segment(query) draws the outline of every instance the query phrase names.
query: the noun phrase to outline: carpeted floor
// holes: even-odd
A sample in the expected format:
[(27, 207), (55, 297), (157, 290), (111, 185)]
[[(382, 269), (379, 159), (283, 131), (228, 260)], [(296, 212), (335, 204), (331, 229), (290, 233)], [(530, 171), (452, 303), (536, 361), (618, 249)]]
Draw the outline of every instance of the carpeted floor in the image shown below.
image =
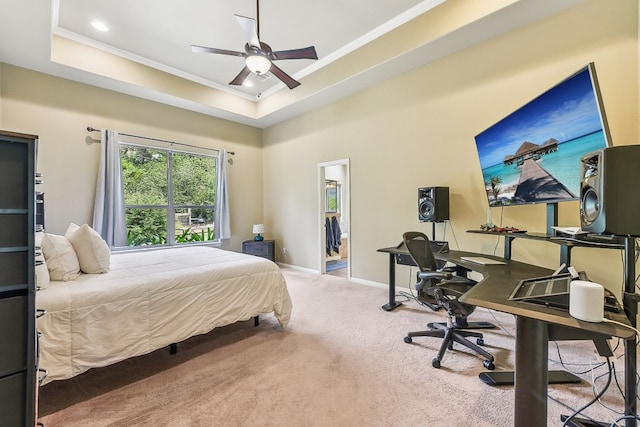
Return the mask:
[[(283, 333), (272, 315), (262, 315), (260, 327), (253, 327), (252, 321), (238, 323), (180, 343), (178, 354), (171, 355), (164, 349), (105, 368), (94, 369), (73, 379), (46, 384), (40, 391), (40, 415), (45, 427), (102, 426), (416, 426), (511, 426), (513, 422), (513, 386), (491, 387), (478, 380), (478, 374), (484, 371), (481, 358), (461, 347), (447, 353), (440, 369), (434, 369), (430, 363), (440, 344), (438, 339), (417, 337), (411, 345), (403, 342), (405, 332), (424, 328), (427, 322), (443, 320), (444, 314), (431, 311), (409, 301), (390, 313), (379, 308), (386, 302), (387, 290), (353, 283), (329, 275), (321, 276), (283, 268), (294, 304), (294, 310), (288, 329)], [(504, 328), (485, 331), (486, 348), (494, 354), (498, 371), (513, 369), (514, 322), (511, 316), (478, 308), (471, 319), (500, 323)], [(597, 363), (591, 342), (563, 342), (550, 345), (551, 369), (559, 369), (559, 357), (572, 371), (587, 372)], [(549, 396), (576, 409), (594, 397), (591, 382), (601, 388), (606, 382), (606, 370), (601, 367), (580, 376), (585, 380), (579, 385), (550, 385)], [(610, 422), (617, 418), (624, 402), (614, 382), (602, 399), (586, 412), (598, 420)], [(548, 425), (562, 425), (560, 415), (572, 412), (549, 398)], [(617, 377), (623, 382), (622, 360), (616, 363)]]

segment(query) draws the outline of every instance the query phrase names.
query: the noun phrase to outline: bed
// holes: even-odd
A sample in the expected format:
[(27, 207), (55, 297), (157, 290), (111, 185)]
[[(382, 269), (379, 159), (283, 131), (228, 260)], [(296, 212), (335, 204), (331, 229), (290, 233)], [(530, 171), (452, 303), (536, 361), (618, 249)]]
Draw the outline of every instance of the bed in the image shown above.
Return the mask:
[(266, 259), (205, 246), (192, 246), (133, 252), (120, 252), (111, 254), (109, 271), (103, 274), (80, 274), (75, 280), (50, 282), (49, 286), (37, 292), (37, 307), (47, 312), (37, 320), (40, 353), (39, 366), (49, 372), (43, 383), (71, 378), (92, 368), (105, 366), (182, 341), (194, 335), (206, 333), (217, 327), (253, 318), (263, 313), (274, 313), (284, 331), (288, 323), (292, 306), (284, 278), (277, 265)]

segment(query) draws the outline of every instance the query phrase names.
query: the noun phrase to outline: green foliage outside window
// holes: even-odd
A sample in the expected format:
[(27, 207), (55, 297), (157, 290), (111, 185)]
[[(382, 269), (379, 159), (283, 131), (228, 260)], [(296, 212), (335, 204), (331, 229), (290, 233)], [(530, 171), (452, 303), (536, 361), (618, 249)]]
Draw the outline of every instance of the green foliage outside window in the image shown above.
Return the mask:
[(151, 209), (129, 208), (125, 210), (125, 215), (127, 227), (127, 240), (128, 245), (133, 246), (154, 245), (163, 244), (167, 243), (166, 209)]
[[(155, 245), (209, 241), (215, 239), (214, 210), (216, 195), (216, 157), (122, 144), (120, 149), (123, 179), (128, 246)], [(169, 223), (174, 231), (173, 239), (169, 239)]]

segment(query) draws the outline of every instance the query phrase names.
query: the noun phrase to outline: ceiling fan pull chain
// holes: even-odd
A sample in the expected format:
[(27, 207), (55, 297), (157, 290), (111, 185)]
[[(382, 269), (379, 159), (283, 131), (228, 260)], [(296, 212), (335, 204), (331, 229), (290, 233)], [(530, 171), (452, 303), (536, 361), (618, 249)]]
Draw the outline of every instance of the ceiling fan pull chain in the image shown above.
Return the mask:
[(259, 0), (256, 0), (256, 26), (257, 24), (256, 30), (258, 38), (259, 40), (260, 38), (260, 17), (259, 4)]

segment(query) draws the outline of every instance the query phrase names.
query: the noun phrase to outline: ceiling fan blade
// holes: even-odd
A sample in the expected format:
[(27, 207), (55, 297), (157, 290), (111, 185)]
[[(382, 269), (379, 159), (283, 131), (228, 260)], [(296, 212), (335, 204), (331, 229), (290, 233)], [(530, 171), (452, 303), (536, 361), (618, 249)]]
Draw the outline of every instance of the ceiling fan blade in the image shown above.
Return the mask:
[(192, 52), (197, 53), (208, 53), (221, 54), (235, 56), (239, 56), (243, 57), (246, 56), (246, 52), (241, 52), (222, 49), (208, 47), (193, 45), (191, 44)]
[(294, 79), (273, 63), (269, 71), (278, 78), (290, 88), (288, 89), (293, 89), (300, 85), (300, 83)]
[(250, 73), (250, 70), (245, 66), (240, 72), (229, 84), (232, 85), (242, 85), (243, 83)]
[(260, 42), (257, 31), (256, 22), (254, 19), (239, 15), (236, 14), (235, 16), (242, 30), (249, 45), (255, 47), (260, 48)]
[(318, 57), (314, 46), (304, 48), (280, 51), (277, 51), (272, 53), (274, 60), (297, 59), (318, 59)]

